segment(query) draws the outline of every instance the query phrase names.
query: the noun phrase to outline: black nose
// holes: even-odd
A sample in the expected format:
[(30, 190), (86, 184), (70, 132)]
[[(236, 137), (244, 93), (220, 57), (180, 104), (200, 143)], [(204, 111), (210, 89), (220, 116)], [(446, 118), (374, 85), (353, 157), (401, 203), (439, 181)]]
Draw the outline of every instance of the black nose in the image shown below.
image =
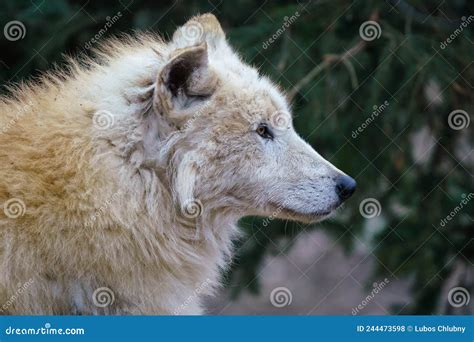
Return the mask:
[(343, 176), (339, 176), (336, 180), (336, 192), (339, 197), (341, 201), (344, 201), (350, 197), (355, 192), (356, 188), (356, 181), (352, 178), (346, 175), (341, 175)]

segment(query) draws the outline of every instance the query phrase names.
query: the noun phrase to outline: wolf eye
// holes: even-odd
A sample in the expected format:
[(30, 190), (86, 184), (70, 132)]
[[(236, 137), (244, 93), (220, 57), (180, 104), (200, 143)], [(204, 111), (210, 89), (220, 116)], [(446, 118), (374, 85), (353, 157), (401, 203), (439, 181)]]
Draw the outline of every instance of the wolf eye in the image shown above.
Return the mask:
[(261, 124), (257, 127), (256, 132), (256, 133), (265, 139), (273, 140), (274, 137), (270, 129), (266, 124)]

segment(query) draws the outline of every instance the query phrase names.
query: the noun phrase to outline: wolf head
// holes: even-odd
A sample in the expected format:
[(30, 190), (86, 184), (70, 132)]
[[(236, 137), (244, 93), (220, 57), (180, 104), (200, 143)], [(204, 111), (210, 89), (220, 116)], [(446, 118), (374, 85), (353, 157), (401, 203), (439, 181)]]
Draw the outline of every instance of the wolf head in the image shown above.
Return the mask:
[(196, 210), (215, 210), (231, 212), (241, 216), (250, 215), (270, 216), (307, 222), (317, 221), (328, 215), (355, 192), (356, 182), (324, 159), (294, 131), (289, 106), (282, 92), (268, 79), (258, 73), (256, 69), (244, 63), (228, 44), (220, 24), (213, 15), (207, 14), (193, 18), (175, 32), (169, 46), (169, 55), (157, 78), (153, 98), (154, 112), (166, 127), (171, 152), (168, 167), (173, 170), (171, 184), (177, 201), (184, 211), (194, 211), (196, 204), (203, 207)]

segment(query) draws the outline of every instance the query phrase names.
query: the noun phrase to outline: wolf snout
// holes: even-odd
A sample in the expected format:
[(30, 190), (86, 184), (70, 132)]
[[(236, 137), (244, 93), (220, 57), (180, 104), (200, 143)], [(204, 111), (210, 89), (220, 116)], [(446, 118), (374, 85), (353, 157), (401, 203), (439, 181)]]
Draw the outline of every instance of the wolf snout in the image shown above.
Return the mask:
[(336, 192), (341, 202), (347, 200), (355, 192), (357, 184), (355, 180), (351, 177), (346, 175), (340, 175), (336, 180)]

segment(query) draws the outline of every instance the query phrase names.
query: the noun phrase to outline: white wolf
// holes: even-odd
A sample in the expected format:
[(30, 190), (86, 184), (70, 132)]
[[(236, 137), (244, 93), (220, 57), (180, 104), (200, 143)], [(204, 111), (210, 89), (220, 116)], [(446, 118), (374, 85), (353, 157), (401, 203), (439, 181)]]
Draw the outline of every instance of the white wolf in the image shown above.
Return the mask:
[(354, 192), (356, 182), (325, 160), (297, 135), (292, 126), (289, 106), (282, 93), (272, 82), (244, 63), (228, 44), (218, 21), (213, 15), (206, 14), (193, 18), (177, 30), (168, 44), (152, 34), (114, 39), (98, 49), (96, 59), (70, 60), (68, 71), (49, 73), (39, 82), (14, 88), (11, 96), (2, 98), (0, 104), (2, 131), (0, 135), (0, 202), (4, 207), (0, 214), (0, 309), (5, 314), (201, 314), (200, 295), (210, 293), (218, 285), (220, 272), (229, 261), (237, 220), (246, 215), (269, 216), (276, 213), (279, 218), (311, 222), (322, 220)]

